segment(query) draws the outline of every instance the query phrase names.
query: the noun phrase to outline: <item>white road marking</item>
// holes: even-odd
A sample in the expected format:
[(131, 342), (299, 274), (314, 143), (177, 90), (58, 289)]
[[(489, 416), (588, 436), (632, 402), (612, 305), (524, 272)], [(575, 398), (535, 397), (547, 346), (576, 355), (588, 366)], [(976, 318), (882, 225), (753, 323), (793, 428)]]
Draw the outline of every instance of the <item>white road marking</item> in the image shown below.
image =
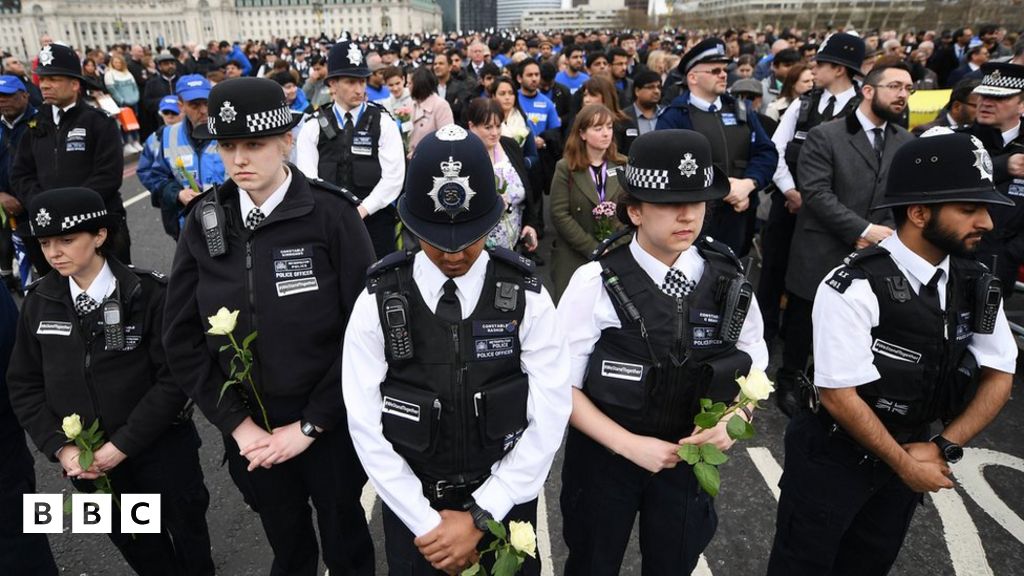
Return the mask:
[(778, 485), (782, 474), (782, 469), (768, 448), (760, 447), (752, 447), (747, 449), (748, 454), (757, 469), (764, 479), (772, 493), (777, 502), (780, 495), (780, 489)]
[(372, 516), (372, 512), (377, 498), (377, 494), (374, 489), (371, 483), (368, 481), (364, 486), (360, 499), (360, 502), (365, 512), (366, 521), (369, 522)]
[(944, 537), (949, 551), (954, 573), (960, 576), (992, 576), (993, 572), (988, 564), (980, 537), (961, 497), (955, 490), (943, 490), (937, 493), (929, 494), (942, 523)]
[(694, 570), (690, 576), (712, 576), (712, 573), (705, 557), (702, 553), (699, 558), (698, 563)]
[(135, 196), (124, 202), (124, 206), (127, 207), (132, 205), (150, 196), (150, 191), (145, 191), (140, 193)]
[(536, 528), (537, 548), (541, 565), (541, 576), (554, 576), (553, 563), (551, 552), (551, 541), (548, 526), (548, 516), (546, 503), (545, 490), (542, 488), (538, 497), (537, 510), (537, 524)]
[(955, 477), (966, 492), (977, 504), (999, 524), (1019, 541), (1024, 543), (1024, 521), (998, 496), (984, 477), (983, 468), (992, 465), (1008, 467), (1024, 473), (1024, 459), (1000, 452), (986, 449), (974, 448), (964, 448), (964, 456), (960, 462), (952, 466)]

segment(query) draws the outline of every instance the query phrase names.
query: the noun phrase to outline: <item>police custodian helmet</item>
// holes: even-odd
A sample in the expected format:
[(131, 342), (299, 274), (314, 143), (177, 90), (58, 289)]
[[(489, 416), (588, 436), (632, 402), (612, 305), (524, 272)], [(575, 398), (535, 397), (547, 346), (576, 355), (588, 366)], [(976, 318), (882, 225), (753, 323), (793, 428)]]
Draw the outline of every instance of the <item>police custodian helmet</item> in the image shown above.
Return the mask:
[(649, 132), (637, 138), (631, 146), (627, 166), (618, 175), (620, 185), (636, 200), (652, 203), (687, 203), (722, 199), (730, 192), (729, 179), (722, 170), (713, 165), (711, 147), (706, 137), (696, 131), (679, 129), (668, 129)]
[(845, 67), (850, 71), (851, 76), (862, 76), (861, 67), (865, 58), (866, 49), (864, 41), (859, 37), (846, 33), (833, 33), (826, 38), (819, 48), (815, 56), (815, 62), (825, 62)]
[(36, 75), (41, 77), (52, 76), (61, 76), (83, 80), (81, 60), (71, 47), (57, 43), (53, 43), (44, 47), (38, 54), (38, 66), (35, 71)]
[(885, 196), (873, 209), (920, 204), (931, 204), (951, 202), (986, 203), (1013, 206), (1014, 202), (996, 190), (993, 183), (993, 166), (991, 157), (977, 137), (940, 127), (928, 131), (924, 135), (901, 146), (893, 158), (888, 177)]
[(454, 124), (449, 124), (428, 135), (417, 145), (414, 155), (408, 164), (404, 192), (398, 202), (398, 211), (404, 225), (425, 242), (445, 252), (458, 252), (487, 235), (499, 221), (504, 210), (504, 203), (497, 194), (492, 166), (484, 145), (477, 136)]
[(245, 138), (258, 138), (288, 133), (302, 118), (294, 118), (286, 101), (283, 88), (274, 81), (264, 78), (242, 77), (223, 81), (214, 86), (208, 96), (208, 117), (206, 125), (198, 125), (193, 128), (193, 137), (200, 140), (223, 140)]
[(328, 53), (327, 62), (328, 72), (326, 80), (342, 76), (361, 78), (369, 77), (372, 73), (367, 66), (365, 57), (356, 42), (343, 41), (334, 45)]
[[(36, 238), (58, 236), (84, 231), (95, 232), (102, 228), (107, 228), (109, 233), (117, 227), (118, 217), (109, 213), (101, 196), (92, 189), (81, 187), (70, 187), (47, 190), (32, 197), (28, 204), (29, 225), (28, 236)], [(25, 233), (19, 227), (19, 234)]]

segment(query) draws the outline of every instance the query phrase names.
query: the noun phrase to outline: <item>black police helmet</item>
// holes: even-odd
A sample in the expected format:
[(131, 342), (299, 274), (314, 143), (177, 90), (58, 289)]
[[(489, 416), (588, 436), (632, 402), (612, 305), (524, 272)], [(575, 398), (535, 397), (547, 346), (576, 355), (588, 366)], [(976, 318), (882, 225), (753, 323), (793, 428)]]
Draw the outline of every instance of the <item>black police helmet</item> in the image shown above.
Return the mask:
[(287, 104), (283, 88), (274, 81), (264, 78), (242, 77), (223, 81), (214, 86), (209, 95), (208, 102), (208, 117), (206, 125), (198, 125), (193, 128), (193, 137), (202, 140), (216, 139), (220, 141), (224, 140), (244, 138), (257, 138), (283, 134), (291, 130), (302, 118), (293, 116)]
[[(116, 229), (119, 218), (109, 213), (101, 196), (92, 189), (81, 187), (70, 187), (47, 190), (32, 197), (28, 204), (29, 227), (27, 236), (36, 238), (58, 236), (84, 231), (95, 232), (102, 228), (107, 228), (109, 233)], [(20, 227), (19, 234), (25, 234)]]
[(994, 188), (992, 159), (979, 139), (968, 134), (954, 133), (946, 128), (935, 128), (925, 133), (922, 137), (902, 145), (895, 154), (889, 171), (885, 196), (873, 209), (885, 208), (915, 204), (932, 204), (952, 202), (982, 203), (1014, 206), (1013, 201), (1000, 193)]
[(38, 64), (35, 74), (41, 77), (52, 76), (63, 76), (83, 80), (81, 62), (74, 50), (70, 47), (62, 44), (52, 43), (41, 50), (38, 55)]
[(618, 173), (620, 185), (636, 200), (652, 203), (676, 203), (705, 201), (722, 199), (730, 192), (728, 176), (712, 163), (711, 147), (706, 137), (696, 131), (677, 129), (650, 131), (638, 138), (631, 144), (627, 166)]
[(816, 62), (826, 62), (845, 67), (850, 71), (851, 76), (862, 76), (861, 67), (865, 58), (866, 47), (862, 38), (846, 33), (834, 33), (827, 37), (820, 46), (815, 56)]
[(341, 77), (348, 77), (366, 78), (372, 75), (366, 64), (365, 56), (356, 42), (343, 41), (336, 44), (330, 49), (327, 59), (328, 72), (326, 79)]
[(427, 136), (418, 144), (407, 169), (404, 191), (398, 202), (398, 211), (402, 221), (415, 235), (444, 252), (459, 252), (488, 234), (499, 221), (505, 205), (497, 193), (492, 165), (483, 143), (477, 136), (454, 124), (450, 124)]

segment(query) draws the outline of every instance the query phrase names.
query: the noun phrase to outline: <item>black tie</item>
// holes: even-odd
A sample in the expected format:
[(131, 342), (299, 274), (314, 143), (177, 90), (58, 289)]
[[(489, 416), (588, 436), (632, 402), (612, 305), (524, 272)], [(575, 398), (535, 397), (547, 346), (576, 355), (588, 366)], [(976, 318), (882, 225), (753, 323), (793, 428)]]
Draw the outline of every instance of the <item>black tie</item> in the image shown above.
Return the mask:
[(934, 309), (938, 310), (942, 310), (938, 292), (938, 284), (943, 272), (940, 268), (935, 273), (929, 282), (921, 287), (919, 295), (923, 301)]
[(462, 319), (461, 306), (458, 298), (456, 294), (456, 285), (453, 279), (448, 279), (443, 286), (443, 294), (438, 303), (435, 313), (439, 318), (449, 322), (460, 322)]
[(716, 113), (717, 111), (717, 107), (713, 104), (711, 104), (708, 108), (708, 112), (711, 113)]
[(59, 125), (61, 122), (65, 113), (66, 112), (62, 109), (57, 109), (57, 124)]
[(343, 129), (348, 130), (352, 128), (352, 117), (350, 112), (346, 112), (344, 118), (344, 125)]
[(822, 117), (825, 122), (834, 118), (835, 112), (836, 97), (833, 94), (829, 99), (825, 108), (822, 113)]
[(881, 165), (882, 158), (884, 154), (885, 143), (883, 130), (879, 128), (872, 129), (874, 137), (873, 147), (878, 161)]

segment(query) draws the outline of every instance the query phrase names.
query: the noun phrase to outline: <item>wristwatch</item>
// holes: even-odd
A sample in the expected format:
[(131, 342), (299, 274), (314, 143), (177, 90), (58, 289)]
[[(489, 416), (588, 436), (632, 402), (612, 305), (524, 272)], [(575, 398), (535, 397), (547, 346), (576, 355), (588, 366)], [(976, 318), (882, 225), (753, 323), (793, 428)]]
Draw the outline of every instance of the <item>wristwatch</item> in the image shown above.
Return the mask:
[(939, 447), (940, 451), (947, 463), (952, 464), (957, 463), (963, 456), (963, 448), (959, 445), (947, 439), (940, 434), (934, 436), (931, 440), (934, 443)]
[(485, 534), (489, 533), (488, 522), (495, 520), (489, 512), (482, 508), (474, 502), (469, 505), (468, 511), (471, 515), (476, 528)]
[(317, 430), (316, 426), (310, 422), (306, 421), (301, 421), (301, 432), (306, 436), (314, 439), (320, 436), (321, 432)]

